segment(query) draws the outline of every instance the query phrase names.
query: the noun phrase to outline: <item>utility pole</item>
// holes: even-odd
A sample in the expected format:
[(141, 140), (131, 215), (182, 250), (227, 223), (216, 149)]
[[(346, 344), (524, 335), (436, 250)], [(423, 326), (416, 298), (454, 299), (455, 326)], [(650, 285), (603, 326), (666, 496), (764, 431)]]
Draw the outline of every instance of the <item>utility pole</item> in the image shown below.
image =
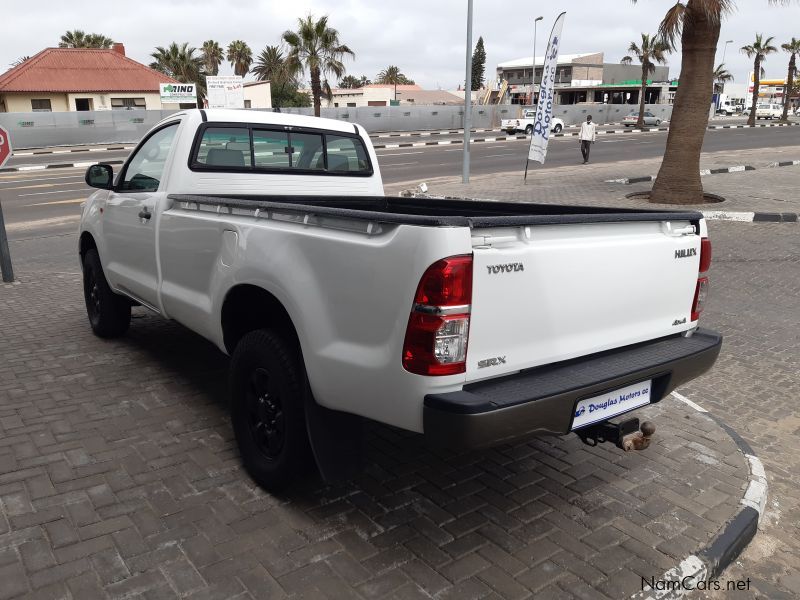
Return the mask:
[(473, 0), (468, 0), (467, 27), (466, 60), (465, 97), (464, 122), (463, 164), (462, 173), (462, 183), (469, 183), (470, 158), (469, 151), (471, 123), (472, 67), (472, 29), (473, 7)]

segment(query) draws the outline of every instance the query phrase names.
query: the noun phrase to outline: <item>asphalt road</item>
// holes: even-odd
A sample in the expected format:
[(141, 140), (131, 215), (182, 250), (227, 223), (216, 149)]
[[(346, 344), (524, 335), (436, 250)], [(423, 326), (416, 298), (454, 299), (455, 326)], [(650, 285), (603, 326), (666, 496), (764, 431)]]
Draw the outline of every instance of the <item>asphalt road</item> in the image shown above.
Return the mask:
[[(10, 240), (45, 235), (54, 235), (74, 231), (80, 203), (91, 193), (83, 181), (84, 167), (37, 170), (0, 174), (0, 193)], [(419, 182), (436, 177), (461, 174), (462, 164), (462, 145), (451, 145), (382, 149), (377, 151), (384, 183)], [(771, 148), (797, 144), (799, 132), (794, 127), (776, 128), (711, 130), (707, 132), (703, 149), (707, 152), (738, 149)], [(663, 155), (666, 132), (607, 135), (599, 138), (592, 152), (592, 162), (607, 163), (655, 157)], [(474, 143), (471, 147), (471, 173), (475, 175), (523, 170), (528, 145), (527, 140)], [(25, 156), (13, 159), (30, 165), (123, 160), (129, 151), (102, 152)], [(551, 138), (546, 167), (569, 165), (581, 161), (576, 137)]]

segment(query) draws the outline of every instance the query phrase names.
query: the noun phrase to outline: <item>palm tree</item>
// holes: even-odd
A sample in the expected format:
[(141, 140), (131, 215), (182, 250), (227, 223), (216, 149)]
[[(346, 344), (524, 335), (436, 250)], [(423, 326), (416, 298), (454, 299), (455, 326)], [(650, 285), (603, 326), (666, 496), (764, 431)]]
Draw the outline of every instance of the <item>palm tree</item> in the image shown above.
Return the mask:
[(212, 40), (208, 40), (202, 43), (201, 52), (204, 64), (204, 68), (207, 74), (214, 76), (218, 75), (220, 65), (224, 59), (223, 51), (218, 42)]
[(338, 86), (344, 89), (353, 89), (362, 87), (359, 79), (351, 75), (347, 75), (340, 80)]
[(16, 67), (22, 64), (31, 58), (28, 54), (19, 58), (13, 62), (11, 64), (11, 68)]
[(726, 69), (724, 63), (720, 63), (715, 69), (713, 73), (714, 89), (714, 93), (721, 93), (724, 88), (724, 84), (734, 80), (734, 76)]
[(753, 75), (754, 81), (751, 107), (751, 111), (748, 120), (748, 126), (754, 127), (756, 118), (756, 110), (759, 94), (760, 80), (763, 69), (762, 64), (768, 55), (779, 51), (776, 47), (771, 45), (774, 38), (770, 36), (764, 40), (762, 34), (756, 34), (756, 39), (754, 43), (741, 48), (741, 51), (749, 57), (754, 59)]
[(154, 60), (149, 66), (183, 83), (195, 83), (197, 87), (198, 105), (202, 105), (202, 98), (206, 95), (204, 61), (202, 57), (196, 54), (197, 49), (185, 43), (179, 45), (173, 42), (166, 48), (158, 46), (151, 56)]
[(365, 76), (363, 74), (359, 79), (359, 86), (357, 87), (363, 87), (369, 85), (371, 85), (372, 81)]
[[(647, 82), (648, 76), (652, 74), (656, 68), (656, 63), (662, 64), (666, 64), (666, 55), (670, 50), (670, 46), (665, 42), (656, 36), (653, 37), (649, 34), (641, 33), (641, 45), (631, 41), (628, 51), (633, 54), (641, 64), (641, 85), (639, 101), (639, 116), (635, 127), (640, 128), (644, 126), (645, 99)], [(622, 64), (630, 64), (634, 61), (630, 55), (623, 57)]]
[(227, 51), (227, 59), (231, 64), (234, 69), (234, 73), (239, 76), (243, 77), (249, 72), (252, 61), (252, 51), (246, 42), (239, 40), (234, 40), (229, 45)]
[(330, 74), (340, 79), (346, 70), (342, 61), (346, 55), (356, 58), (354, 52), (340, 41), (338, 31), (328, 26), (328, 17), (324, 16), (315, 21), (312, 14), (305, 18), (298, 18), (298, 31), (285, 31), (281, 39), (289, 46), (288, 63), (291, 74), (302, 74), (308, 69), (310, 76), (315, 115), (320, 117), (321, 99), (323, 92), (323, 78)]
[[(674, 99), (672, 116), (663, 161), (650, 195), (650, 202), (677, 204), (698, 204), (704, 201), (699, 164), (701, 151), (707, 123), (713, 85), (714, 59), (720, 32), (722, 18), (735, 7), (735, 0), (680, 0), (669, 9), (659, 28), (659, 36), (675, 49), (679, 37), (681, 48), (681, 79)], [(768, 0), (770, 4), (789, 4), (793, 0)]]
[(101, 34), (86, 34), (83, 30), (77, 30), (68, 31), (60, 37), (59, 48), (111, 48), (113, 44), (113, 40)]
[(258, 56), (252, 69), (252, 73), (256, 75), (256, 79), (260, 81), (269, 81), (274, 84), (288, 79), (288, 72), (284, 54), (282, 50), (277, 46), (266, 46)]
[(788, 119), (789, 97), (793, 93), (795, 85), (795, 77), (797, 74), (797, 68), (796, 59), (798, 54), (800, 54), (800, 40), (793, 37), (790, 42), (781, 45), (782, 49), (790, 54), (786, 85), (784, 89), (783, 110), (781, 120), (785, 121)]
[(391, 65), (380, 72), (377, 76), (375, 82), (381, 84), (394, 84), (394, 90), (395, 102), (397, 99), (397, 85), (411, 85), (415, 82), (410, 79), (401, 72), (399, 67)]

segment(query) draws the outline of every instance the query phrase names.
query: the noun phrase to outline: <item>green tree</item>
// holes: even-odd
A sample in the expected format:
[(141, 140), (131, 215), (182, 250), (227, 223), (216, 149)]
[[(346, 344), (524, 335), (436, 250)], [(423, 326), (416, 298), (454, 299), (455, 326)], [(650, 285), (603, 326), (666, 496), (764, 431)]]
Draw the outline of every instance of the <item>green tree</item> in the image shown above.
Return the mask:
[(724, 84), (734, 80), (734, 77), (726, 68), (724, 63), (720, 63), (714, 70), (713, 74), (714, 88), (714, 93), (721, 93)]
[(158, 46), (151, 56), (154, 60), (149, 66), (183, 83), (195, 83), (197, 87), (198, 105), (202, 105), (202, 100), (206, 94), (204, 62), (202, 56), (197, 54), (197, 49), (188, 45), (188, 43), (178, 44), (173, 42), (167, 47)]
[(390, 65), (379, 73), (374, 81), (379, 84), (387, 84), (394, 85), (394, 100), (397, 101), (397, 85), (413, 85), (414, 81), (410, 79), (400, 71), (400, 68), (394, 65)]
[(106, 49), (111, 48), (114, 43), (112, 39), (104, 35), (95, 33), (87, 34), (84, 31), (75, 29), (77, 30), (68, 31), (60, 37), (59, 48), (99, 48)]
[(252, 70), (259, 81), (270, 81), (271, 96), (273, 107), (311, 106), (311, 102), (307, 94), (298, 91), (298, 81), (292, 73), (282, 50), (277, 46), (266, 46), (257, 57)]
[[(663, 160), (650, 195), (650, 202), (678, 204), (701, 204), (704, 198), (699, 166), (702, 147), (706, 129), (713, 85), (714, 60), (723, 17), (735, 8), (735, 0), (680, 0), (670, 7), (661, 23), (659, 34), (674, 50), (680, 39), (681, 55), (680, 83), (674, 99), (672, 116)], [(771, 4), (789, 4), (793, 0), (767, 0)]]
[(340, 40), (338, 31), (328, 26), (328, 17), (324, 16), (317, 20), (311, 14), (304, 18), (299, 18), (297, 31), (286, 30), (282, 37), (289, 49), (287, 60), (291, 74), (299, 75), (308, 70), (311, 81), (311, 90), (315, 115), (320, 116), (322, 94), (330, 95), (330, 88), (326, 81), (328, 75), (340, 78), (346, 73), (343, 61), (346, 55), (355, 58), (354, 52)]
[(224, 53), (219, 43), (213, 40), (208, 40), (202, 43), (201, 51), (205, 72), (209, 75), (214, 76), (218, 75), (219, 67), (224, 59)]
[(364, 75), (362, 75), (359, 79), (359, 86), (357, 87), (363, 87), (369, 85), (373, 82)]
[(741, 48), (741, 51), (750, 58), (754, 59), (753, 74), (754, 79), (752, 96), (751, 111), (748, 120), (748, 126), (755, 126), (756, 114), (756, 107), (758, 102), (760, 82), (763, 69), (762, 65), (768, 54), (775, 53), (779, 50), (772, 44), (774, 37), (763, 38), (762, 34), (756, 34), (756, 39), (754, 43)]
[(340, 80), (338, 84), (338, 88), (349, 89), (353, 89), (362, 87), (359, 79), (351, 75), (347, 75)]
[(644, 126), (645, 99), (648, 76), (655, 72), (656, 67), (656, 63), (662, 64), (666, 64), (666, 55), (670, 50), (670, 46), (665, 42), (656, 36), (652, 36), (649, 34), (641, 33), (641, 43), (631, 42), (629, 46), (628, 51), (634, 56), (628, 55), (623, 57), (621, 62), (624, 64), (631, 64), (634, 57), (641, 63), (641, 85), (639, 97), (639, 114), (636, 126), (640, 128)]
[(472, 90), (477, 90), (482, 88), (484, 81), (486, 54), (482, 36), (479, 38), (472, 56), (472, 65), (471, 82)]
[(229, 45), (227, 51), (227, 59), (233, 68), (236, 75), (243, 77), (249, 72), (252, 62), (252, 52), (247, 43), (241, 40), (234, 40)]
[(782, 49), (790, 54), (787, 77), (783, 100), (783, 111), (781, 119), (785, 122), (788, 118), (789, 99), (796, 87), (796, 78), (798, 74), (798, 70), (796, 60), (798, 54), (800, 54), (800, 40), (793, 37), (790, 42), (785, 43), (781, 45)]
[(19, 58), (13, 62), (11, 64), (11, 68), (16, 67), (22, 64), (31, 58), (31, 57), (27, 55)]

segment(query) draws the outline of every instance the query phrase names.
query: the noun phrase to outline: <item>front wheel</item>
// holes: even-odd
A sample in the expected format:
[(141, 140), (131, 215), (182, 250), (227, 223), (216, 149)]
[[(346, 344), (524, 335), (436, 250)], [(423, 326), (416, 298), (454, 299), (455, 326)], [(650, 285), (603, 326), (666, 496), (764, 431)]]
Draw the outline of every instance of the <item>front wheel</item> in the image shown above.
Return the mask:
[(88, 316), (93, 332), (98, 336), (104, 338), (111, 338), (118, 337), (125, 333), (129, 327), (131, 318), (131, 304), (128, 299), (113, 292), (108, 284), (104, 274), (97, 250), (91, 249), (86, 252), (83, 261), (83, 285), (85, 301)]
[(527, 127), (526, 125), (525, 131), (526, 135), (531, 135), (533, 131), (533, 127), (532, 125), (528, 125)]
[(562, 129), (563, 129), (561, 125), (557, 123), (553, 129), (554, 133), (559, 134), (557, 133), (561, 133)]
[(655, 126), (657, 126), (657, 127), (661, 125), (662, 121), (660, 120), (656, 120), (655, 122)]
[(245, 335), (237, 345), (232, 357), (230, 376), (232, 425), (245, 469), (256, 483), (267, 490), (277, 490), (286, 486), (293, 477), (305, 472), (311, 456), (304, 411), (305, 398), (308, 390), (304, 368), (299, 353), (281, 337), (271, 330), (255, 330)]

